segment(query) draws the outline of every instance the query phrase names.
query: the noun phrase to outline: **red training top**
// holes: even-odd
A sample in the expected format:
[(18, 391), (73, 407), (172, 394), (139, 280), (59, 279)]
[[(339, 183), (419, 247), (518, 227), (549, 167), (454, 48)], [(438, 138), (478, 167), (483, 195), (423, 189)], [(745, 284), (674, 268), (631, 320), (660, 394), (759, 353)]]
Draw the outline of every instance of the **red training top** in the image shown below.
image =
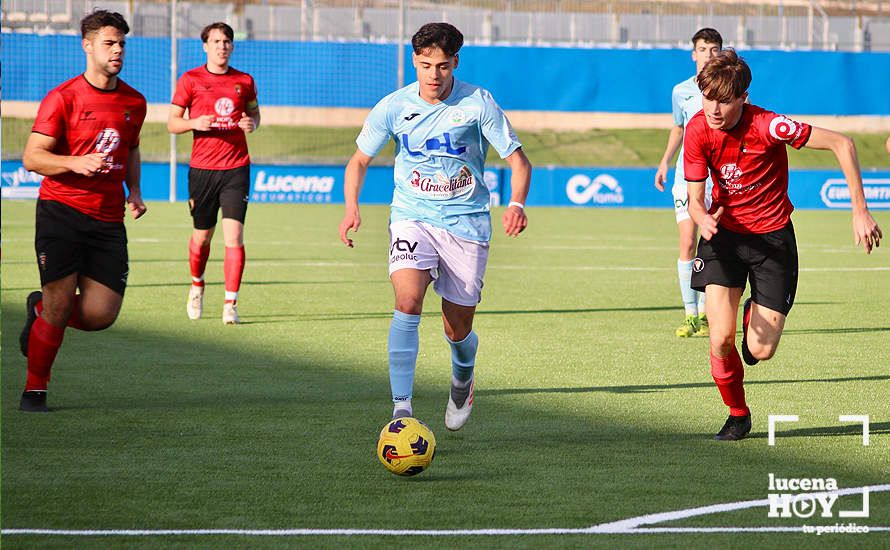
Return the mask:
[(79, 156), (99, 152), (106, 153), (105, 168), (91, 178), (71, 172), (46, 177), (42, 180), (39, 195), (40, 199), (61, 202), (99, 221), (118, 222), (123, 219), (125, 198), (123, 186), (129, 152), (139, 146), (139, 134), (146, 115), (146, 101), (143, 95), (119, 79), (116, 89), (108, 91), (93, 87), (82, 74), (63, 83), (49, 92), (40, 105), (32, 131), (58, 140), (53, 152), (60, 155)]
[(183, 74), (178, 81), (172, 103), (188, 110), (189, 119), (204, 115), (214, 115), (210, 132), (195, 131), (190, 166), (198, 169), (226, 170), (245, 166), (250, 163), (245, 132), (237, 125), (243, 113), (256, 110), (257, 92), (253, 78), (248, 74), (229, 67), (225, 74), (214, 74), (207, 70), (205, 64)]
[(684, 144), (684, 168), (686, 180), (692, 182), (705, 181), (709, 171), (713, 182), (712, 203), (709, 213), (714, 213), (721, 206), (725, 209), (718, 223), (729, 230), (741, 233), (765, 233), (781, 229), (788, 224), (793, 207), (788, 197), (788, 165), (786, 145), (799, 149), (808, 141), (813, 127), (753, 105), (744, 104), (742, 116), (736, 126), (728, 130), (716, 130), (709, 127), (702, 111), (693, 116), (685, 129)]

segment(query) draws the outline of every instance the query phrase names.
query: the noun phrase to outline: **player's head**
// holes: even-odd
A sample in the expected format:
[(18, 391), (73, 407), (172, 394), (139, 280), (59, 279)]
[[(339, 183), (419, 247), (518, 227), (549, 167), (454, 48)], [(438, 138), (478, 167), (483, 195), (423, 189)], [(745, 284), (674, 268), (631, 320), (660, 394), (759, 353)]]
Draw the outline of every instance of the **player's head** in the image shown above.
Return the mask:
[(87, 66), (89, 71), (96, 70), (108, 77), (117, 75), (122, 69), (124, 57), (125, 37), (130, 29), (122, 14), (105, 10), (95, 10), (81, 20), (82, 46), (87, 56)]
[(234, 31), (229, 25), (223, 22), (215, 22), (205, 26), (201, 33), (201, 39), (203, 43), (203, 49), (207, 56), (208, 65), (224, 68), (227, 68), (234, 46)]
[(450, 24), (442, 22), (424, 24), (412, 37), (413, 54), (412, 59), (417, 75), (421, 97), (427, 100), (440, 100), (445, 98), (450, 94), (453, 83), (453, 71), (457, 68), (459, 60), (458, 52), (463, 44), (463, 35), (457, 28)]
[(722, 37), (718, 31), (712, 28), (702, 28), (693, 35), (692, 40), (692, 59), (696, 64), (696, 74), (700, 73), (704, 65), (718, 52), (722, 50), (723, 45), (723, 41)]
[(733, 49), (729, 48), (718, 53), (709, 61), (705, 65), (697, 77), (697, 83), (703, 95), (703, 110), (708, 124), (711, 128), (728, 130), (735, 126), (741, 116), (744, 104), (747, 97), (747, 91), (752, 79), (752, 74), (746, 62)]

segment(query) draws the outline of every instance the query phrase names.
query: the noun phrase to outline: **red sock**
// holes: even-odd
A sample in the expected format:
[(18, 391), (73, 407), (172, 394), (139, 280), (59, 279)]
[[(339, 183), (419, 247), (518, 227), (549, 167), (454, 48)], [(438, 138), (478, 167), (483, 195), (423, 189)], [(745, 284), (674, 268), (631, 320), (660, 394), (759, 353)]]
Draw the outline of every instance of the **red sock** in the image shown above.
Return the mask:
[(734, 346), (729, 355), (721, 358), (710, 353), (711, 373), (725, 404), (730, 408), (730, 416), (745, 416), (751, 414), (746, 404), (743, 384), (744, 369), (738, 352)]
[[(210, 246), (200, 246), (192, 239), (190, 239), (189, 246), (189, 262), (191, 274), (193, 278), (192, 284), (196, 286), (204, 286), (203, 277), (210, 252)], [(199, 282), (194, 279), (201, 279)]]
[(245, 263), (245, 251), (243, 246), (238, 247), (225, 247), (224, 267), (225, 291), (237, 293), (239, 291)]
[(46, 390), (50, 377), (51, 368), (62, 342), (65, 328), (56, 327), (44, 321), (42, 317), (38, 317), (31, 328), (29, 337), (27, 367), (27, 378), (25, 391), (38, 390)]

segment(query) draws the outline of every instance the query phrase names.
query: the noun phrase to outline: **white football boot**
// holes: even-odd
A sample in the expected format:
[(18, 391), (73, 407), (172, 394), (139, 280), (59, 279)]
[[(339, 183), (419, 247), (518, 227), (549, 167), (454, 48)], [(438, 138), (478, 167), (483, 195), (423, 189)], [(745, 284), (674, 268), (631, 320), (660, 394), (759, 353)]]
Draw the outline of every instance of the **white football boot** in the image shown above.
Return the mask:
[(473, 406), (474, 390), (474, 376), (473, 375), (465, 386), (459, 387), (452, 383), (445, 415), (445, 424), (447, 429), (451, 431), (457, 431), (465, 425), (469, 418)]
[(201, 318), (203, 311), (203, 301), (204, 287), (200, 286), (191, 285), (190, 288), (187, 304), (187, 312), (189, 319), (196, 320)]
[(237, 304), (230, 302), (226, 302), (223, 309), (222, 318), (223, 324), (228, 325), (235, 325), (240, 324), (240, 318), (237, 311)]

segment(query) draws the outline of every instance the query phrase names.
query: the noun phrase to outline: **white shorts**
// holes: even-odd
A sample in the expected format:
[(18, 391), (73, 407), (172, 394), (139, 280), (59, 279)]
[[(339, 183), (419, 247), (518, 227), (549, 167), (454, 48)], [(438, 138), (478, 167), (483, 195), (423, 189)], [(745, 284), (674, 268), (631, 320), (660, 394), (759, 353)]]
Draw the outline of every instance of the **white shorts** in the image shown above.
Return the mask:
[[(687, 181), (682, 180), (676, 180), (672, 188), (672, 194), (674, 203), (676, 219), (677, 223), (690, 219), (688, 211), (688, 196)], [(705, 198), (705, 207), (709, 210), (712, 200), (712, 183), (710, 179), (706, 180)]]
[(464, 306), (476, 306), (481, 300), (483, 278), (487, 263), (489, 248), (489, 243), (461, 239), (442, 229), (420, 221), (398, 221), (390, 224), (389, 275), (401, 269), (428, 270), (434, 281), (434, 290), (441, 297), (453, 303)]

